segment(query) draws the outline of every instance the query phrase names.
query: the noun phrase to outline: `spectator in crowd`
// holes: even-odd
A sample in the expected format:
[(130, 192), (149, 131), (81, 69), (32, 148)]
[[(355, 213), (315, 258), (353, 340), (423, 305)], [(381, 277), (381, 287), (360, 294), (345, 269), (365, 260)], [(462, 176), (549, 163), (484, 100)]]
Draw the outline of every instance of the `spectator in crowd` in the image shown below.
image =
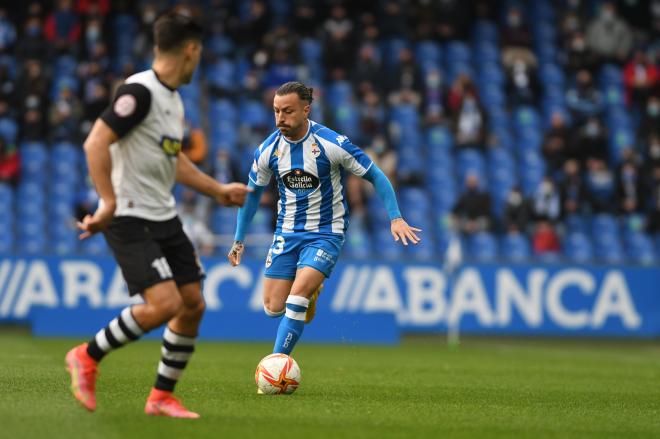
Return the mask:
[(560, 246), (559, 239), (552, 223), (546, 220), (540, 220), (536, 225), (532, 238), (533, 250), (536, 255), (557, 254), (560, 250)]
[(578, 123), (591, 116), (598, 116), (602, 111), (604, 105), (602, 95), (594, 85), (591, 73), (587, 70), (583, 69), (576, 74), (576, 81), (574, 87), (568, 90), (566, 98), (566, 103), (573, 116), (574, 121)]
[(466, 7), (464, 2), (460, 0), (442, 0), (440, 1), (427, 3), (427, 9), (418, 11), (417, 17), (421, 20), (421, 24), (429, 21), (429, 25), (433, 27), (435, 31), (433, 35), (441, 41), (446, 41), (458, 39), (463, 40), (469, 36), (469, 24), (471, 11), (469, 7)]
[(551, 117), (551, 125), (544, 135), (541, 150), (546, 161), (548, 170), (551, 175), (555, 175), (562, 167), (567, 157), (569, 150), (569, 134), (565, 123), (564, 116), (559, 112), (554, 112)]
[(248, 16), (239, 25), (237, 34), (240, 36), (244, 46), (250, 51), (254, 51), (260, 44), (265, 31), (269, 29), (272, 15), (266, 1), (260, 0), (255, 0), (250, 2)]
[(78, 16), (73, 9), (72, 0), (58, 0), (54, 11), (50, 14), (46, 20), (44, 30), (46, 40), (55, 48), (57, 52), (68, 53), (74, 52), (81, 35), (81, 28)]
[(566, 66), (570, 74), (574, 74), (581, 70), (585, 70), (593, 72), (597, 65), (597, 58), (590, 47), (588, 45), (584, 33), (580, 31), (576, 31), (571, 36), (566, 45)]
[(7, 12), (5, 8), (0, 8), (0, 53), (4, 53), (8, 52), (12, 49), (17, 37), (16, 28), (12, 21), (7, 17)]
[(21, 125), (20, 136), (23, 141), (45, 141), (47, 136), (46, 120), (42, 111), (38, 106), (32, 106), (28, 104), (27, 108), (23, 115), (23, 119)]
[(43, 34), (43, 23), (41, 17), (37, 16), (30, 16), (25, 22), (23, 30), (23, 34), (17, 42), (15, 50), (16, 56), (19, 61), (31, 59), (42, 60), (48, 59), (49, 49)]
[(335, 4), (331, 9), (330, 17), (325, 21), (323, 29), (324, 33), (323, 38), (324, 44), (323, 48), (324, 60), (326, 71), (331, 72), (332, 78), (347, 78), (350, 69), (353, 65), (354, 43), (353, 35), (354, 25), (352, 20), (348, 17), (347, 12), (344, 6), (340, 4)]
[(503, 220), (504, 226), (507, 233), (526, 233), (528, 226), (533, 214), (530, 200), (526, 197), (524, 195), (519, 187), (514, 186), (507, 196), (504, 209)]
[(568, 215), (583, 213), (586, 196), (586, 191), (580, 170), (580, 164), (576, 159), (571, 159), (566, 161), (563, 167), (563, 175), (559, 185), (561, 204), (561, 213), (564, 217)]
[(634, 152), (630, 148), (623, 151), (623, 159), (617, 168), (616, 177), (616, 198), (618, 211), (623, 214), (630, 214), (640, 212), (643, 210), (645, 202), (644, 179), (640, 167), (636, 161)]
[(382, 74), (382, 66), (378, 55), (377, 48), (372, 42), (362, 43), (357, 54), (357, 60), (354, 67), (351, 69), (353, 88), (359, 93), (363, 93), (365, 86), (369, 88), (374, 88), (377, 93), (384, 93), (383, 80), (377, 80)]
[(357, 144), (363, 145), (367, 144), (376, 136), (385, 131), (386, 111), (384, 106), (378, 93), (373, 90), (366, 89), (363, 95), (359, 106), (360, 120), (360, 127), (359, 131), (360, 135), (355, 139)]
[(58, 96), (54, 101), (51, 106), (49, 117), (50, 127), (50, 137), (53, 142), (77, 142), (79, 133), (79, 121), (82, 114), (81, 106), (77, 97), (68, 86), (63, 86), (60, 91)]
[(458, 112), (454, 118), (453, 123), (453, 130), (455, 138), (455, 143), (458, 147), (467, 148), (485, 149), (487, 133), (486, 114), (478, 99), (475, 91), (471, 89), (464, 97), (462, 101)]
[(397, 0), (385, 0), (382, 4), (378, 16), (377, 25), (380, 30), (380, 35), (386, 39), (406, 37), (408, 29), (407, 26), (407, 22), (402, 3)]
[(647, 101), (640, 122), (637, 135), (638, 139), (644, 142), (652, 135), (660, 135), (660, 98), (656, 95), (651, 95)]
[(424, 121), (427, 126), (436, 126), (441, 124), (444, 122), (445, 110), (443, 102), (444, 100), (444, 87), (442, 73), (439, 68), (428, 68), (424, 80), (424, 84), (425, 88), (423, 101), (424, 105)]
[(645, 157), (648, 168), (652, 168), (660, 165), (660, 133), (655, 133), (650, 135), (645, 143)]
[(649, 181), (649, 186), (651, 189), (650, 207), (648, 211), (647, 229), (651, 233), (660, 233), (660, 166), (656, 166), (651, 169)]
[(470, 174), (466, 177), (465, 184), (465, 190), (458, 199), (452, 211), (455, 222), (463, 233), (470, 235), (482, 231), (490, 230), (492, 223), (491, 198), (489, 193), (480, 189), (479, 177), (475, 174)]
[(44, 71), (41, 61), (35, 60), (28, 60), (24, 65), (23, 71), (17, 84), (16, 93), (16, 97), (20, 109), (33, 108), (37, 108), (43, 112), (47, 110), (48, 106), (47, 100), (49, 89), (49, 82)]
[(16, 90), (15, 82), (12, 77), (9, 71), (9, 66), (0, 64), (0, 101), (5, 102), (13, 102), (14, 98), (15, 88)]
[(612, 173), (608, 168), (604, 160), (593, 158), (587, 161), (587, 172), (585, 178), (586, 187), (589, 200), (592, 211), (596, 213), (608, 213), (612, 212), (613, 202), (615, 187), (615, 182)]
[(624, 83), (626, 88), (626, 101), (629, 107), (633, 106), (637, 108), (643, 106), (647, 101), (653, 90), (657, 88), (660, 83), (660, 69), (650, 61), (648, 57), (642, 49), (636, 51), (633, 58), (626, 64), (623, 74)]
[(631, 29), (628, 25), (622, 18), (618, 16), (616, 6), (614, 2), (607, 1), (602, 4), (598, 16), (590, 21), (587, 28), (587, 42), (589, 46), (599, 58), (601, 62), (613, 62), (621, 64), (626, 60), (632, 46), (633, 36)]
[(596, 117), (592, 116), (575, 126), (574, 132), (571, 136), (572, 140), (568, 157), (577, 159), (581, 164), (585, 165), (590, 158), (607, 159), (607, 131), (601, 120)]
[(535, 105), (540, 88), (537, 78), (537, 72), (535, 63), (521, 56), (515, 55), (507, 69), (506, 91), (509, 98), (509, 103), (512, 108), (521, 105)]
[(559, 219), (561, 212), (560, 208), (561, 206), (560, 195), (552, 179), (547, 175), (539, 185), (534, 195), (533, 201), (534, 213), (535, 216), (538, 220), (555, 222)]
[(9, 183), (15, 185), (18, 183), (20, 172), (20, 158), (15, 145), (7, 143), (4, 138), (0, 136), (0, 182), (5, 183)]
[(319, 26), (321, 19), (320, 14), (321, 10), (317, 8), (313, 0), (295, 0), (293, 7), (293, 28), (299, 33), (301, 37), (315, 37), (315, 34)]
[(388, 91), (390, 95), (390, 100), (395, 95), (399, 94), (403, 90), (410, 91), (421, 96), (423, 89), (423, 80), (421, 71), (419, 65), (416, 61), (413, 53), (411, 49), (405, 47), (399, 50), (397, 62), (388, 75)]
[(185, 123), (183, 140), (182, 145), (182, 150), (190, 160), (198, 166), (200, 166), (205, 161), (208, 151), (206, 136), (204, 132), (201, 128), (192, 126), (191, 122), (186, 119)]
[(511, 60), (515, 58), (522, 58), (528, 60), (537, 60), (531, 48), (532, 46), (532, 35), (528, 25), (525, 21), (522, 10), (517, 5), (513, 4), (508, 7), (505, 18), (505, 22), (501, 28), (502, 60), (504, 65), (512, 65)]

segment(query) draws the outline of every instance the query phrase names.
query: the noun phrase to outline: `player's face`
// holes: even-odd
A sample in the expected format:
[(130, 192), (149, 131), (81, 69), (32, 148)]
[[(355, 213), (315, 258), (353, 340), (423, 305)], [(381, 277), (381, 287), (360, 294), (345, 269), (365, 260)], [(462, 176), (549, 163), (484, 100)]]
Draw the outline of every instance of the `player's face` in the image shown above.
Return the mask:
[(276, 125), (282, 134), (287, 137), (293, 139), (303, 136), (306, 128), (305, 122), (309, 115), (310, 106), (307, 102), (300, 99), (296, 93), (293, 93), (281, 96), (277, 95), (274, 98), (273, 106)]
[(185, 56), (186, 62), (184, 63), (182, 83), (189, 84), (192, 80), (194, 72), (200, 61), (202, 50), (202, 46), (201, 42), (197, 41), (192, 41), (186, 45), (185, 50)]

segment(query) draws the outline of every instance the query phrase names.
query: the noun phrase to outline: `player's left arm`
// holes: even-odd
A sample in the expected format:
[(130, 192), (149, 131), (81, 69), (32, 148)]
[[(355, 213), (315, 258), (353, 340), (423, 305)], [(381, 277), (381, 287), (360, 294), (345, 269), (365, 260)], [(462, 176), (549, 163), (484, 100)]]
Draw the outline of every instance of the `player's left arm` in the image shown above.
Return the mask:
[(392, 184), (382, 171), (378, 167), (375, 163), (372, 163), (368, 170), (362, 177), (373, 184), (377, 194), (384, 204), (391, 222), (391, 232), (395, 241), (401, 241), (404, 245), (408, 245), (408, 240), (414, 244), (416, 244), (421, 240), (415, 232), (421, 232), (421, 229), (408, 225), (401, 215)]
[(201, 193), (213, 198), (219, 203), (226, 206), (243, 206), (247, 193), (251, 191), (245, 184), (236, 182), (225, 184), (220, 183), (199, 169), (184, 153), (180, 152), (178, 155), (176, 173), (176, 181), (189, 187)]

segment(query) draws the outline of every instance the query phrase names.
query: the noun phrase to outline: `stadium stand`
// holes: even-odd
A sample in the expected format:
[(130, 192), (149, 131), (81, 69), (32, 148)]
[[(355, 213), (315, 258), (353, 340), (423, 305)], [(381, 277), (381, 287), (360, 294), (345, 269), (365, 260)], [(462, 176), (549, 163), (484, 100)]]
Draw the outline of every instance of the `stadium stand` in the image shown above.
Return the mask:
[[(460, 225), (467, 260), (521, 262), (533, 257), (545, 262), (657, 264), (660, 259), (660, 20), (657, 2), (642, 2), (643, 26), (628, 2), (596, 0), (454, 1), (385, 0), (379, 1), (200, 0), (179, 2), (178, 9), (203, 21), (208, 34), (202, 64), (191, 84), (181, 89), (189, 127), (207, 148), (196, 149), (199, 166), (222, 180), (245, 179), (254, 147), (274, 128), (269, 106), (276, 86), (296, 78), (315, 87), (313, 118), (347, 135), (365, 149), (396, 183), (401, 207), (409, 222), (424, 229), (422, 245), (405, 249), (392, 245), (383, 210), (367, 185), (357, 180), (348, 187), (353, 216), (345, 251), (353, 259), (409, 257), (420, 260), (442, 259), (452, 225)], [(60, 0), (51, 2), (29, 2), (1, 13), (0, 28), (0, 253), (102, 254), (108, 251), (101, 237), (79, 243), (74, 219), (93, 209), (95, 201), (80, 144), (124, 76), (148, 67), (151, 57), (150, 26), (157, 14), (175, 4), (169, 1)], [(191, 210), (218, 239), (208, 252), (223, 254), (232, 239), (235, 211), (215, 207)], [(471, 198), (466, 180), (477, 175), (479, 196), (492, 207), (479, 225), (459, 217), (465, 206), (457, 202)], [(247, 240), (270, 233), (275, 215), (275, 193), (267, 194)], [(20, 161), (20, 179), (3, 172), (8, 160)], [(552, 236), (559, 236), (559, 251), (540, 251)], [(603, 34), (608, 25), (616, 24), (616, 38)], [(260, 257), (265, 244), (260, 241), (252, 256)]]

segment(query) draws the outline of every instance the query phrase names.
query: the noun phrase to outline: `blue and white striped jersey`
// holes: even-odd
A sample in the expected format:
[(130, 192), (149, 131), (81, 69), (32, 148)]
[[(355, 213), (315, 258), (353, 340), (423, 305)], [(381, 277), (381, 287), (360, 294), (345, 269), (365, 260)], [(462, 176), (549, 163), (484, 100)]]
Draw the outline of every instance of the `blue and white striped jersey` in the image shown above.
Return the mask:
[(347, 138), (324, 126), (310, 120), (307, 134), (299, 142), (290, 142), (278, 130), (273, 133), (256, 149), (253, 164), (249, 175), (250, 181), (259, 186), (266, 186), (274, 173), (278, 186), (280, 199), (278, 205), (278, 217), (276, 233), (309, 232), (319, 232), (344, 234), (348, 226), (348, 208), (345, 196), (344, 179), (345, 169), (358, 176), (363, 176), (373, 164), (370, 158)]

